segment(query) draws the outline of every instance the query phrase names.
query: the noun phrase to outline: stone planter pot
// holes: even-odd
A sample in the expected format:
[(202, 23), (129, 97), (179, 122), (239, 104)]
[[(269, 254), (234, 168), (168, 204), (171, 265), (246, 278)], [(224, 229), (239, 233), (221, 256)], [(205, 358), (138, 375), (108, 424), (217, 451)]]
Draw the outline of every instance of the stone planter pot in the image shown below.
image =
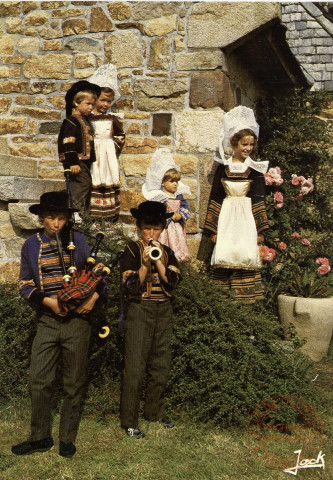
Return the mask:
[(291, 322), (294, 325), (299, 339), (305, 338), (307, 342), (300, 350), (314, 361), (319, 361), (327, 354), (333, 331), (333, 297), (329, 298), (307, 298), (278, 295), (278, 307), (280, 319), (286, 337), (289, 339), (288, 328)]

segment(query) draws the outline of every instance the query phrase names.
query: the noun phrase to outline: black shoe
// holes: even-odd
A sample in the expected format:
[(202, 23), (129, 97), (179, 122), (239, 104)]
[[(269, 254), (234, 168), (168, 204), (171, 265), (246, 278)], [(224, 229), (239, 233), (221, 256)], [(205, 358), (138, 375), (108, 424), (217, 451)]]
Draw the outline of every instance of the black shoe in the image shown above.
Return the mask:
[(65, 457), (72, 457), (76, 452), (76, 448), (73, 442), (67, 442), (60, 441), (59, 448), (59, 455)]
[(138, 439), (143, 438), (145, 437), (144, 433), (137, 427), (133, 428), (129, 427), (122, 427), (124, 428), (127, 435), (134, 438)]
[(49, 450), (53, 447), (54, 443), (52, 437), (48, 437), (41, 440), (35, 441), (26, 441), (11, 447), (11, 452), (16, 455), (26, 455), (31, 454), (37, 452), (45, 452)]
[(158, 421), (164, 428), (170, 429), (175, 427), (174, 423), (169, 419), (162, 419)]

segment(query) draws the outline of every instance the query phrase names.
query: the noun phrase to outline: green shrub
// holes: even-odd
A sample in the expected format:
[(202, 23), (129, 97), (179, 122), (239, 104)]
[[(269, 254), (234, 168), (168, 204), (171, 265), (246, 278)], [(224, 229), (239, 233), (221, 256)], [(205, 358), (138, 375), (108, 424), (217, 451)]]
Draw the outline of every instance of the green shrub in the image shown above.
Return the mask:
[[(211, 421), (220, 426), (243, 425), (248, 421), (250, 412), (262, 401), (273, 395), (289, 394), (309, 399), (311, 395), (311, 386), (309, 376), (311, 369), (310, 362), (292, 348), (288, 351), (283, 347), (280, 334), (280, 327), (276, 319), (268, 312), (261, 311), (261, 307), (247, 307), (227, 302), (223, 299), (217, 287), (212, 286), (204, 272), (196, 272), (187, 266), (182, 273), (184, 277), (177, 290), (175, 301), (175, 321), (173, 347), (174, 351), (172, 370), (169, 385), (169, 405), (176, 409), (184, 411), (196, 421)], [(287, 412), (292, 417), (294, 413)]]
[(1, 398), (8, 399), (18, 396), (25, 395), (27, 391), (27, 375), (31, 346), (35, 331), (36, 324), (35, 319), (35, 313), (29, 305), (20, 298), (16, 285), (0, 285), (0, 362), (1, 366), (0, 371), (0, 384)]

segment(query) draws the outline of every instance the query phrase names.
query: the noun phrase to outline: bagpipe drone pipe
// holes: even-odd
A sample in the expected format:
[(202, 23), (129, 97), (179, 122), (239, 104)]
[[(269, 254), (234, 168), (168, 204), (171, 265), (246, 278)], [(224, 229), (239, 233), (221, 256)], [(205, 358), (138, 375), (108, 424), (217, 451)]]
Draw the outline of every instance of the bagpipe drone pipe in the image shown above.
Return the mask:
[[(90, 255), (87, 259), (84, 269), (80, 272), (77, 271), (74, 260), (74, 252), (75, 248), (74, 237), (74, 215), (70, 222), (68, 249), (70, 260), (70, 267), (66, 269), (61, 242), (58, 235), (56, 234), (57, 247), (63, 272), (63, 288), (58, 292), (57, 297), (59, 306), (62, 313), (67, 313), (76, 311), (96, 290), (98, 286), (110, 273), (122, 256), (122, 251), (117, 253), (113, 261), (107, 266), (100, 262), (96, 263), (98, 251), (105, 234), (101, 231), (96, 234), (95, 243), (91, 250)], [(69, 201), (69, 208), (73, 209), (73, 196), (70, 181), (70, 170), (64, 170)], [(98, 335), (103, 338), (109, 334), (109, 328), (103, 325), (102, 329), (104, 333)]]

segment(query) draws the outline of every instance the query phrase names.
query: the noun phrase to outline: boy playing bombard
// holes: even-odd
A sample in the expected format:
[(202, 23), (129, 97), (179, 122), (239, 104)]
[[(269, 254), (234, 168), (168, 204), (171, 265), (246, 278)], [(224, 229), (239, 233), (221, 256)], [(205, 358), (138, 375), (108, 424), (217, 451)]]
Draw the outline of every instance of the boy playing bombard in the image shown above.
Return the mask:
[(73, 195), (74, 206), (82, 213), (89, 210), (89, 201), (92, 182), (90, 170), (92, 163), (96, 161), (92, 129), (88, 117), (92, 112), (96, 102), (97, 98), (100, 93), (100, 87), (87, 81), (79, 81), (72, 86), (65, 95), (66, 105), (66, 117), (61, 127), (58, 138), (58, 147), (59, 159), (63, 163), (64, 169), (70, 169), (71, 173), (71, 183)]
[[(171, 292), (176, 286), (180, 277), (177, 260), (172, 250), (158, 242), (159, 236), (165, 226), (166, 221), (173, 213), (167, 213), (164, 204), (152, 201), (148, 201), (140, 204), (138, 208), (131, 209), (132, 216), (136, 219), (139, 237), (136, 241), (131, 241), (125, 249), (122, 260), (123, 282), (129, 296), (129, 305), (125, 325), (125, 348), (121, 406), (121, 425), (129, 436), (141, 439), (144, 435), (138, 425), (139, 408), (143, 382), (145, 371), (148, 375), (148, 380), (145, 395), (144, 418), (149, 421), (159, 421), (167, 428), (171, 428), (175, 425), (165, 418), (163, 396), (167, 381), (171, 363), (172, 308), (171, 301)], [(155, 259), (150, 253), (153, 244), (161, 250), (161, 256)]]

